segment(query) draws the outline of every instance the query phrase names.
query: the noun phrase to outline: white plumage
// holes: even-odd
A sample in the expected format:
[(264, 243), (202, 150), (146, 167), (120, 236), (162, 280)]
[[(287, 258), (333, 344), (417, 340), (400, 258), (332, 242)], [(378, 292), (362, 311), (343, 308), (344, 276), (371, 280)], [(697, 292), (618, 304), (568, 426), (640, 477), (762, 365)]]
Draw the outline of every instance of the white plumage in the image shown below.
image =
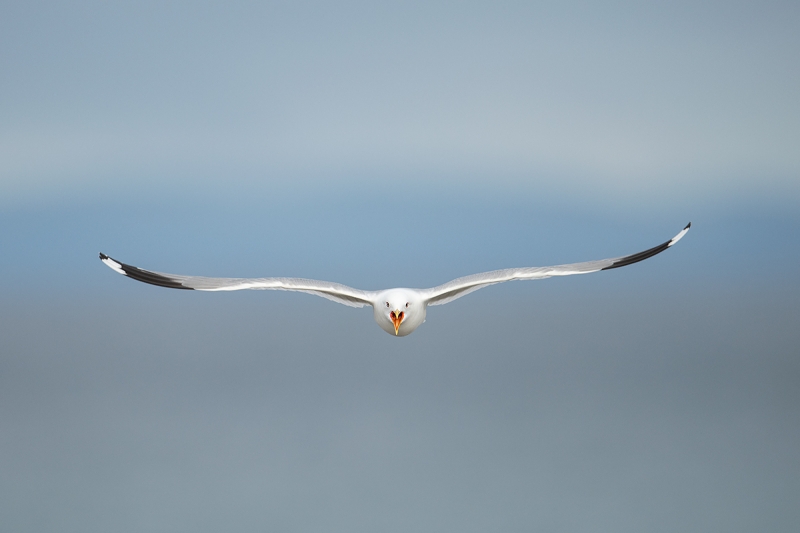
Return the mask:
[(424, 322), (427, 306), (445, 304), (481, 288), (498, 283), (515, 280), (529, 280), (588, 273), (622, 267), (641, 261), (662, 252), (676, 243), (686, 234), (691, 226), (690, 222), (683, 230), (670, 240), (640, 253), (609, 259), (545, 267), (512, 268), (481, 273), (459, 278), (433, 288), (421, 289), (399, 288), (377, 291), (365, 291), (336, 283), (298, 278), (216, 278), (176, 275), (145, 270), (119, 262), (104, 254), (100, 254), (101, 261), (117, 272), (142, 282), (170, 288), (206, 291), (265, 290), (282, 290), (303, 292), (320, 296), (342, 304), (354, 307), (373, 306), (375, 321), (388, 333), (398, 336), (408, 335)]

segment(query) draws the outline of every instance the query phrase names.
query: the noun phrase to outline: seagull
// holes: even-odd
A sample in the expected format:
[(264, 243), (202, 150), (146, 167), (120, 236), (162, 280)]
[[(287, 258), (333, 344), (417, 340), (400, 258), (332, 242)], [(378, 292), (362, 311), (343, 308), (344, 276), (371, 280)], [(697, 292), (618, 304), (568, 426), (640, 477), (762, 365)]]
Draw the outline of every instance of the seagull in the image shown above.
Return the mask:
[(681, 232), (671, 239), (657, 246), (635, 254), (607, 259), (544, 267), (528, 267), (503, 269), (461, 277), (435, 287), (423, 289), (397, 288), (375, 291), (361, 290), (337, 283), (299, 278), (217, 278), (177, 275), (146, 270), (117, 261), (103, 253), (99, 254), (101, 261), (116, 272), (142, 282), (168, 288), (205, 291), (232, 291), (248, 289), (297, 291), (316, 295), (352, 307), (372, 306), (375, 321), (387, 333), (400, 337), (408, 335), (417, 329), (425, 321), (427, 306), (443, 305), (484, 287), (512, 280), (532, 280), (609, 270), (633, 264), (649, 258), (673, 246), (687, 233), (691, 226), (691, 221)]

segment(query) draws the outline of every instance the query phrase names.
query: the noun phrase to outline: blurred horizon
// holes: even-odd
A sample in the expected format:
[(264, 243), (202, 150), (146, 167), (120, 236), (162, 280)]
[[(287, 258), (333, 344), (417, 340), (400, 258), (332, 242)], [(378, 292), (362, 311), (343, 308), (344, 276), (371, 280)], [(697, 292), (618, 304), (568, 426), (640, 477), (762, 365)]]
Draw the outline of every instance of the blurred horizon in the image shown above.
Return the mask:
[(543, 191), (602, 204), (618, 202), (657, 205), (657, 198), (745, 199), (753, 197), (798, 205), (800, 156), (795, 148), (800, 134), (800, 74), (794, 66), (800, 8), (787, 2), (671, 3), (668, 7), (631, 3), (498, 4), (430, 2), (388, 7), (352, 1), (331, 6), (317, 2), (212, 4), (144, 2), (128, 5), (42, 3), (6, 6), (0, 26), (0, 65), (3, 69), (0, 134), (0, 207), (78, 197), (147, 197), (155, 192), (225, 195), (318, 188), (330, 190), (380, 186), (383, 191), (410, 190), (435, 180), (441, 187), (514, 194)]

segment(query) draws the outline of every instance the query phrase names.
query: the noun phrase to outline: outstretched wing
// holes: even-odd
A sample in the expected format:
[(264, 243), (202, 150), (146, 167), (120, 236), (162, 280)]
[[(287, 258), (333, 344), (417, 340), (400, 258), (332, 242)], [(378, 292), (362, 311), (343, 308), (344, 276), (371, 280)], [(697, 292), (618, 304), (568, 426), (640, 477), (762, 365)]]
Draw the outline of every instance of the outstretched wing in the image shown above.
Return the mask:
[(248, 289), (259, 290), (282, 290), (303, 292), (316, 295), (352, 307), (363, 307), (367, 305), (371, 305), (376, 296), (374, 292), (355, 289), (341, 284), (329, 282), (297, 278), (216, 278), (176, 275), (150, 271), (119, 262), (101, 252), (99, 257), (105, 264), (117, 272), (136, 280), (155, 285), (169, 288), (208, 291), (231, 291)]
[(647, 259), (667, 249), (679, 241), (690, 230), (690, 222), (681, 232), (671, 239), (659, 245), (639, 253), (621, 257), (585, 262), (545, 267), (512, 268), (476, 274), (459, 278), (439, 286), (421, 291), (426, 299), (428, 305), (441, 305), (452, 301), (481, 288), (498, 283), (515, 280), (523, 280), (542, 279), (554, 276), (564, 276), (576, 274), (582, 274), (622, 267)]

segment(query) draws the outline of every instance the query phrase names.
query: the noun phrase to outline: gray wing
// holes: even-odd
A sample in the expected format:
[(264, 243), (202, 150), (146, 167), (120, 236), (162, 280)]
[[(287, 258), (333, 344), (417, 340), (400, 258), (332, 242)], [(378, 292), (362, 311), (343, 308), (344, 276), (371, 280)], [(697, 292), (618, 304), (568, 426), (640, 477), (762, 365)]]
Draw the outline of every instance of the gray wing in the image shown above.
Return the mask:
[(659, 245), (639, 253), (621, 257), (585, 262), (545, 267), (512, 268), (476, 274), (456, 279), (439, 286), (421, 291), (426, 299), (428, 305), (442, 305), (484, 287), (506, 281), (542, 279), (554, 276), (564, 276), (589, 273), (604, 270), (608, 270), (625, 266), (647, 259), (667, 249), (679, 241), (691, 228), (690, 222), (681, 232), (671, 239)]
[(316, 295), (352, 307), (363, 307), (367, 305), (372, 305), (377, 293), (355, 289), (341, 284), (329, 282), (297, 278), (215, 278), (177, 275), (150, 271), (119, 262), (100, 252), (101, 261), (117, 272), (133, 279), (146, 283), (169, 288), (208, 291), (230, 291), (250, 289), (255, 290), (279, 290), (303, 292)]

